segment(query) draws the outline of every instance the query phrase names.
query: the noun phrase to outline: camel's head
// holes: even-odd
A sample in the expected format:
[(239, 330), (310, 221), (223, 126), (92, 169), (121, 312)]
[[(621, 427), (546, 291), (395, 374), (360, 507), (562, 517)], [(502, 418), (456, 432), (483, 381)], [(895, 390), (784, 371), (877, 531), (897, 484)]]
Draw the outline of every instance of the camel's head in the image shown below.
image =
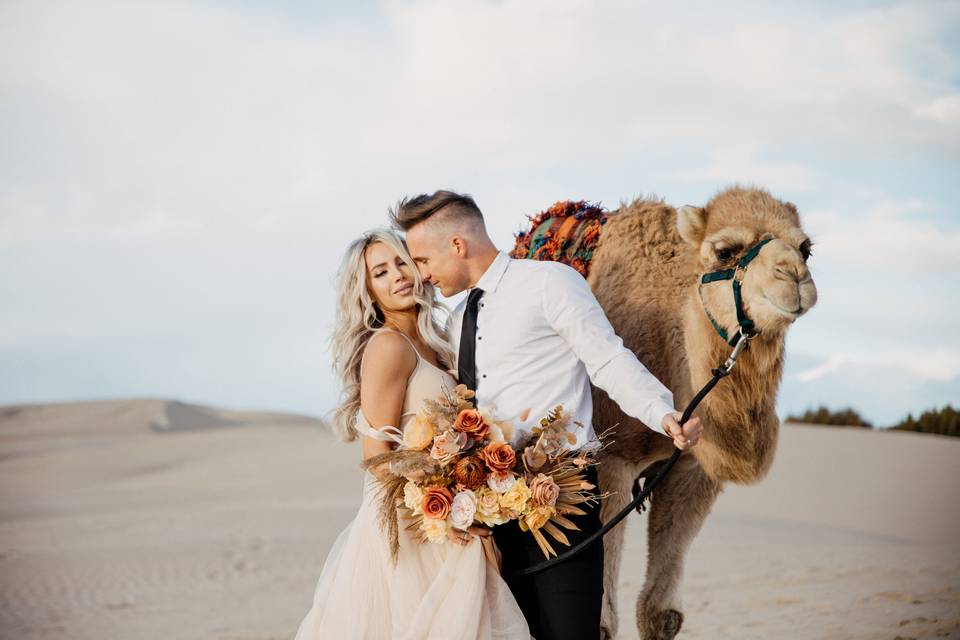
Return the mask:
[(679, 235), (696, 250), (698, 263), (697, 281), (705, 310), (732, 337), (739, 327), (731, 279), (717, 279), (700, 285), (702, 275), (737, 268), (739, 262), (752, 247), (769, 238), (745, 269), (740, 269), (734, 277), (740, 281), (743, 311), (761, 333), (770, 335), (785, 331), (790, 324), (814, 305), (817, 299), (817, 291), (808, 266), (812, 243), (800, 226), (797, 208), (791, 203), (777, 200), (764, 190), (733, 187), (716, 195), (704, 208), (684, 206), (676, 214)]

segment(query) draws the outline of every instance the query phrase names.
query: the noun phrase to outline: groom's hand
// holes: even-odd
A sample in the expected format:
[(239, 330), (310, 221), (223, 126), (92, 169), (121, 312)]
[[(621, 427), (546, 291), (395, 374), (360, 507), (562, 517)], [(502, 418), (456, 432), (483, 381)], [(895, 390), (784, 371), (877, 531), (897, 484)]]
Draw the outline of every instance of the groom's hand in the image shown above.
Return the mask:
[(684, 425), (680, 426), (679, 419), (683, 416), (679, 411), (671, 414), (667, 414), (663, 419), (662, 426), (665, 433), (672, 437), (675, 446), (681, 450), (685, 450), (696, 445), (702, 433), (702, 425), (699, 417), (691, 417)]

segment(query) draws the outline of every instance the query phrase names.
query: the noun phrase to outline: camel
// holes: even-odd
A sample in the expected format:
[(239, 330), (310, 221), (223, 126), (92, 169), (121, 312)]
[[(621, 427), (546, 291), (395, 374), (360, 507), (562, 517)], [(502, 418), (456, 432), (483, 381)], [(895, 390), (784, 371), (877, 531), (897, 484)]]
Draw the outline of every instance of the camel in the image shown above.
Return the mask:
[[(738, 325), (730, 280), (700, 284), (701, 275), (734, 267), (741, 256), (759, 241), (771, 237), (742, 274), (743, 309), (760, 333), (749, 340), (730, 375), (721, 381), (696, 409), (705, 427), (700, 443), (683, 454), (662, 483), (653, 491), (649, 511), (646, 581), (636, 603), (636, 625), (643, 640), (672, 640), (684, 621), (680, 599), (680, 584), (685, 554), (725, 483), (751, 484), (762, 480), (772, 464), (780, 425), (773, 407), (782, 375), (785, 331), (814, 305), (818, 294), (807, 264), (812, 242), (801, 228), (797, 208), (761, 189), (733, 186), (717, 194), (703, 207), (684, 206), (678, 210), (656, 198), (636, 199), (607, 214), (590, 260), (587, 280), (619, 336), (649, 370), (673, 392), (675, 406), (681, 411), (733, 349), (712, 324), (708, 312), (729, 337), (735, 335)], [(602, 502), (601, 519), (606, 522), (630, 500), (635, 477), (651, 477), (674, 450), (671, 440), (623, 413), (602, 389), (594, 388), (594, 426), (617, 426), (615, 440), (605, 451), (599, 470), (600, 490), (613, 494)], [(606, 535), (602, 632), (608, 639), (617, 635), (617, 586), (624, 531), (622, 524)], [(583, 262), (574, 265), (584, 274)], [(561, 239), (552, 246), (567, 246)]]

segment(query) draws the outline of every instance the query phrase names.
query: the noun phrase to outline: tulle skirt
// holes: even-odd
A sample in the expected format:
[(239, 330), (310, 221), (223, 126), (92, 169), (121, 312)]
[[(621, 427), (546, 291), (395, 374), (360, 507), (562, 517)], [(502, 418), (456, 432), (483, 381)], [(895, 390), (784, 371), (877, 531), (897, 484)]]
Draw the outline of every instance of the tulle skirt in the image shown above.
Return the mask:
[(494, 563), (492, 537), (482, 541), (474, 537), (468, 545), (420, 543), (401, 527), (399, 555), (395, 566), (390, 557), (389, 544), (378, 523), (375, 479), (368, 472), (364, 477), (362, 504), (356, 516), (337, 537), (322, 568), (311, 607), (299, 626), (294, 640), (527, 640), (531, 637), (521, 611)]

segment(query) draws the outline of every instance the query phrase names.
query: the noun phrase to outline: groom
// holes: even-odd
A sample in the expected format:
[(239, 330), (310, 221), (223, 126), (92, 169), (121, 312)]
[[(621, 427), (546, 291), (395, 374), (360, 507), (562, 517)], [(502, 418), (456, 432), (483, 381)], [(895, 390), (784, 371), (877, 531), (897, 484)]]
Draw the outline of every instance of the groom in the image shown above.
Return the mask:
[[(512, 259), (495, 247), (487, 233), (481, 212), (471, 197), (447, 191), (402, 200), (390, 214), (394, 225), (405, 231), (408, 248), (422, 275), (448, 297), (469, 289), (469, 296), (453, 311), (449, 330), (456, 351), (459, 381), (476, 390), (477, 406), (515, 424), (519, 432), (528, 431), (559, 403), (586, 427), (575, 431), (575, 450), (594, 438), (590, 382), (607, 392), (625, 413), (668, 436), (681, 450), (695, 445), (701, 434), (700, 418), (693, 418), (681, 427), (671, 394), (618, 338), (584, 278), (572, 268), (562, 263)], [(502, 571), (537, 640), (585, 640), (599, 638), (603, 583), (603, 545), (594, 544), (572, 559), (528, 577), (516, 577), (515, 572), (545, 559), (534, 538), (513, 522), (493, 528), (503, 562)], [(572, 546), (601, 527), (599, 506), (593, 505), (586, 515), (573, 518), (581, 530), (567, 533)], [(489, 535), (488, 529), (470, 528), (476, 535)], [(596, 484), (596, 468), (590, 467), (589, 480)]]

